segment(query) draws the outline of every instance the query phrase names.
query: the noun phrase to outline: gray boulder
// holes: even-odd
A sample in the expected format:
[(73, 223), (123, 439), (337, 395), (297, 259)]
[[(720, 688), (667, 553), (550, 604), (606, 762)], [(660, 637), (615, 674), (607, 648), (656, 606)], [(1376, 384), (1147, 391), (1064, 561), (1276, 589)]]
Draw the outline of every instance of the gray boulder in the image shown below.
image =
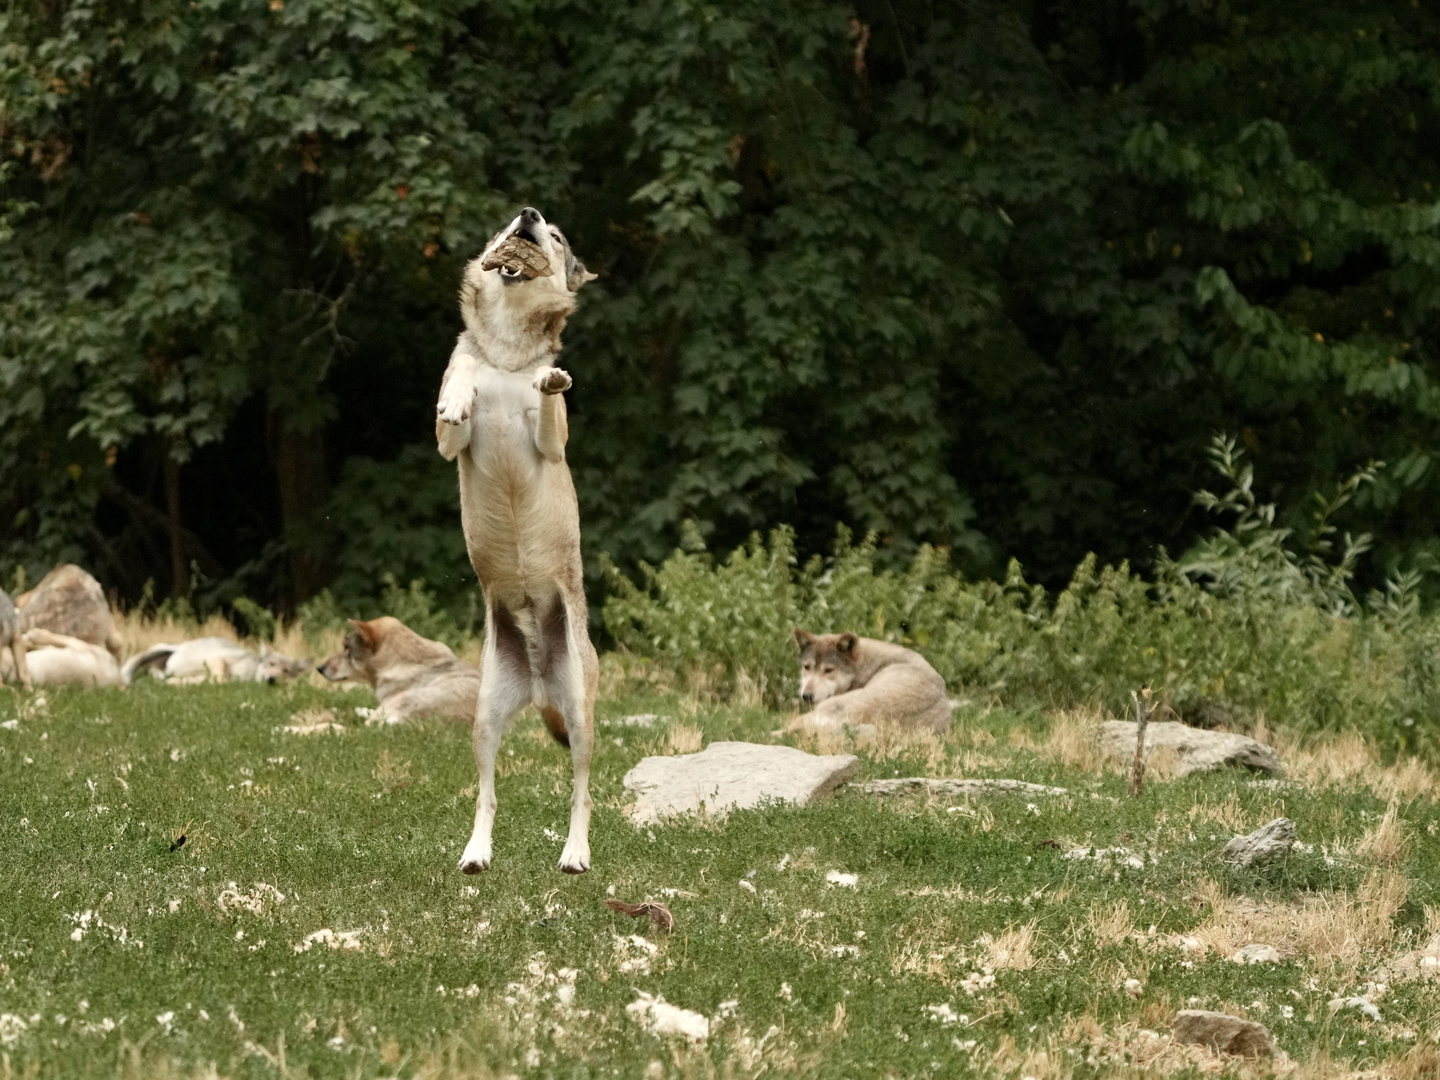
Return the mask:
[(1295, 841), (1295, 825), (1292, 820), (1282, 817), (1270, 822), (1248, 835), (1234, 837), (1221, 852), (1221, 859), (1235, 866), (1244, 867), (1260, 865), (1288, 854)]
[[(1278, 776), (1284, 773), (1284, 764), (1272, 748), (1250, 737), (1233, 733), (1194, 728), (1177, 721), (1151, 722), (1147, 725), (1145, 752), (1147, 758), (1157, 747), (1171, 747), (1177, 752), (1179, 776), (1229, 767), (1243, 767)], [(1126, 760), (1134, 759), (1137, 726), (1134, 721), (1112, 720), (1102, 724), (1100, 739), (1101, 753)]]
[(637, 795), (629, 816), (636, 825), (654, 824), (667, 817), (701, 810), (720, 817), (732, 809), (752, 808), (769, 799), (801, 805), (825, 796), (854, 776), (860, 761), (853, 755), (816, 756), (791, 747), (717, 741), (694, 755), (645, 757), (624, 776), (624, 787)]
[(1222, 1053), (1247, 1057), (1274, 1056), (1276, 1045), (1268, 1029), (1258, 1023), (1221, 1013), (1202, 1010), (1180, 1010), (1174, 1023), (1173, 1034), (1177, 1042), (1198, 1044), (1208, 1046)]

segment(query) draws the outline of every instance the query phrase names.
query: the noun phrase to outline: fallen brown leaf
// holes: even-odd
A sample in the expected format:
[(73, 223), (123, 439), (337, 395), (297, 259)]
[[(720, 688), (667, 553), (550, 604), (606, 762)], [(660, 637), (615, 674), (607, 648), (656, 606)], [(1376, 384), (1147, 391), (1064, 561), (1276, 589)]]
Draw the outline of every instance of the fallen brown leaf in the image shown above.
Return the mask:
[(674, 917), (665, 906), (651, 902), (631, 904), (614, 899), (608, 899), (604, 902), (612, 910), (626, 914), (632, 917), (649, 916), (657, 927), (667, 934), (673, 931)]

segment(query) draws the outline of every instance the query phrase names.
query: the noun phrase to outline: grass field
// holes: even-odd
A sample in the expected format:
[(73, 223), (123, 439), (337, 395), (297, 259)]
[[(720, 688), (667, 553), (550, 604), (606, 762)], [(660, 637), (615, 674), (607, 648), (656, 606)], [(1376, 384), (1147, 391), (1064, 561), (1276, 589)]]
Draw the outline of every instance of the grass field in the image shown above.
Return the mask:
[[(501, 749), (495, 869), (470, 879), (454, 868), (472, 819), (474, 768), (466, 732), (449, 725), (367, 729), (353, 713), (370, 695), (306, 685), (136, 686), (128, 691), (47, 691), (42, 702), (0, 690), (0, 1076), (486, 1077), (491, 1076), (1090, 1076), (1174, 1074), (1433, 1077), (1440, 1068), (1440, 996), (1419, 951), (1440, 933), (1440, 816), (1433, 773), (1415, 762), (1382, 768), (1355, 738), (1308, 749), (1279, 742), (1293, 770), (1283, 783), (1232, 772), (1172, 781), (1160, 762), (1140, 799), (1126, 798), (1124, 777), (1094, 758), (1088, 715), (962, 711), (947, 738), (887, 734), (861, 749), (861, 779), (899, 775), (1005, 776), (1067, 787), (1067, 797), (889, 801), (848, 790), (810, 809), (770, 808), (637, 831), (623, 815), (622, 775), (644, 754), (686, 752), (725, 737), (771, 742), (778, 714), (641, 691), (613, 679), (599, 710), (592, 873), (573, 879), (554, 870), (565, 831), (570, 762), (527, 714)], [(1171, 1019), (1186, 1005), (1234, 1012), (1266, 1023), (1291, 1060), (1249, 1063), (1170, 1043)], [(1302, 848), (1266, 872), (1230, 872), (1215, 857), (1227, 839), (1283, 814), (1296, 820)], [(712, 1019), (705, 1043), (648, 1034), (626, 1009), (643, 991)], [(676, 917), (671, 936), (607, 909), (606, 897), (665, 902)], [(329, 708), (345, 732), (298, 736), (283, 729)], [(1227, 957), (1251, 942), (1277, 946), (1283, 962), (1242, 966)], [(635, 712), (673, 717), (651, 730), (617, 724)], [(826, 882), (830, 870), (858, 875), (854, 888)], [(1066, 857), (1079, 847), (1113, 849), (1096, 857)]]

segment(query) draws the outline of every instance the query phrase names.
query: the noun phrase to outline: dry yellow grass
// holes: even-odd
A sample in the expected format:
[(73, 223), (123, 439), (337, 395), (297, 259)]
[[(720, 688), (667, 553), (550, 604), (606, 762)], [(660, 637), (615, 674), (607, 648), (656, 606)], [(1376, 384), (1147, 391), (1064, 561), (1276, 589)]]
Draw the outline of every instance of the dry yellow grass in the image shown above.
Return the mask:
[(1035, 966), (1037, 961), (1032, 950), (1036, 937), (1038, 922), (1033, 920), (1025, 924), (1008, 926), (998, 935), (983, 934), (976, 943), (985, 953), (985, 965), (996, 970), (1006, 968), (1018, 970), (1025, 970)]
[(1050, 726), (1043, 742), (1037, 748), (1037, 753), (1043, 758), (1099, 775), (1107, 765), (1099, 750), (1098, 737), (1101, 723), (1105, 718), (1099, 709), (1092, 708), (1056, 711), (1050, 715)]
[(670, 755), (681, 755), (695, 753), (701, 750), (703, 743), (703, 733), (698, 726), (690, 724), (675, 724), (668, 730), (666, 738), (666, 753)]
[(1088, 912), (1082, 929), (1094, 938), (1098, 944), (1117, 944), (1129, 940), (1137, 931), (1128, 901), (1122, 899), (1111, 905), (1093, 905)]
[(1312, 894), (1295, 904), (1259, 904), (1240, 898), (1228, 897), (1216, 882), (1201, 881), (1194, 891), (1209, 900), (1210, 913), (1204, 921), (1187, 935), (1223, 956), (1231, 956), (1249, 944), (1268, 944), (1305, 962), (1338, 963), (1353, 971), (1387, 949), (1395, 939), (1394, 917), (1404, 905), (1409, 889), (1407, 878), (1391, 869), (1373, 870), (1353, 896), (1343, 889)]
[(1369, 859), (1386, 866), (1395, 866), (1404, 861), (1409, 847), (1409, 838), (1406, 823), (1399, 818), (1399, 801), (1392, 796), (1379, 823), (1366, 830), (1357, 844), (1356, 852), (1360, 857)]

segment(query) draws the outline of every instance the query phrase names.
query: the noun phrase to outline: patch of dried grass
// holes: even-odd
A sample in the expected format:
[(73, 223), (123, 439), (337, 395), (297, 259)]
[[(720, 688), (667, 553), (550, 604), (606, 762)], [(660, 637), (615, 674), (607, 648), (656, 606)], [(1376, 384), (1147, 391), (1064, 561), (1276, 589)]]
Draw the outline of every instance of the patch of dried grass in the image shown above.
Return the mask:
[(1409, 832), (1406, 823), (1399, 818), (1399, 800), (1392, 797), (1378, 823), (1366, 830), (1357, 844), (1356, 852), (1360, 857), (1369, 859), (1386, 866), (1395, 866), (1404, 861), (1410, 845)]
[(1440, 775), (1427, 763), (1415, 757), (1404, 757), (1389, 765), (1382, 765), (1377, 747), (1357, 732), (1302, 738), (1290, 732), (1277, 732), (1266, 737), (1285, 761), (1289, 778), (1312, 787), (1345, 786), (1367, 786), (1380, 798), (1405, 801), (1422, 796), (1433, 802), (1440, 797)]
[(1099, 750), (1099, 730), (1104, 717), (1100, 710), (1092, 707), (1084, 707), (1077, 709), (1057, 711), (1049, 714), (1050, 725), (1043, 740), (1035, 749), (1040, 757), (1099, 776), (1106, 764)]
[(1035, 966), (1038, 961), (1033, 953), (1038, 924), (1037, 919), (1025, 924), (1008, 926), (997, 936), (983, 934), (975, 944), (985, 951), (985, 965), (996, 970), (1004, 968), (1026, 970)]
[(670, 727), (666, 736), (666, 754), (671, 755), (684, 755), (698, 752), (702, 749), (703, 741), (703, 733), (697, 725), (689, 724), (675, 724)]
[(881, 762), (903, 757), (922, 757), (927, 775), (934, 775), (941, 772), (947, 761), (947, 754), (940, 737), (934, 731), (887, 722), (876, 725), (874, 733), (858, 742), (873, 759)]
[(1121, 899), (1113, 904), (1093, 904), (1088, 911), (1082, 929), (1094, 938), (1098, 944), (1118, 944), (1129, 940), (1136, 932), (1135, 922), (1127, 900)]
[(179, 620), (171, 616), (157, 618), (134, 611), (124, 612), (116, 608), (111, 610), (115, 627), (122, 640), (123, 655), (129, 657), (160, 643), (175, 643), (205, 637), (218, 637), (236, 641), (242, 640), (233, 625), (220, 615), (212, 615), (201, 623)]
[(1373, 960), (1395, 939), (1394, 919), (1408, 896), (1409, 884), (1406, 878), (1392, 869), (1378, 869), (1371, 872), (1354, 895), (1344, 890), (1315, 893), (1294, 904), (1260, 904), (1225, 895), (1219, 884), (1206, 880), (1195, 889), (1210, 902), (1210, 915), (1187, 935), (1223, 956), (1230, 956), (1249, 944), (1269, 944), (1284, 952), (1312, 962), (1339, 963), (1353, 970)]

